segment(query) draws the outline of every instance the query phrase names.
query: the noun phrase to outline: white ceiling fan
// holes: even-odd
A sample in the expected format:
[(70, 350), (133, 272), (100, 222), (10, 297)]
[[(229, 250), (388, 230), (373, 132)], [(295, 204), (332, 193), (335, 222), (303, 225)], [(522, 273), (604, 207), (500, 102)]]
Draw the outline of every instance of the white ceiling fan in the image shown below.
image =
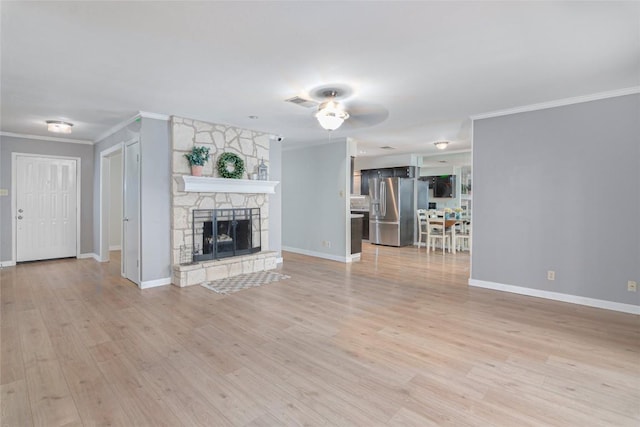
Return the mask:
[(321, 103), (315, 115), (316, 118), (322, 127), (327, 130), (331, 131), (335, 130), (341, 126), (345, 120), (349, 118), (349, 114), (335, 98), (337, 95), (337, 90), (329, 89), (322, 94), (328, 99)]
[(354, 128), (372, 126), (385, 120), (388, 116), (388, 112), (385, 108), (375, 104), (358, 102), (352, 98), (353, 90), (347, 85), (334, 84), (320, 86), (309, 91), (309, 99), (299, 96), (295, 96), (284, 101), (289, 102), (306, 108), (317, 107), (317, 110), (314, 115), (321, 127), (330, 131), (336, 130), (342, 126)]

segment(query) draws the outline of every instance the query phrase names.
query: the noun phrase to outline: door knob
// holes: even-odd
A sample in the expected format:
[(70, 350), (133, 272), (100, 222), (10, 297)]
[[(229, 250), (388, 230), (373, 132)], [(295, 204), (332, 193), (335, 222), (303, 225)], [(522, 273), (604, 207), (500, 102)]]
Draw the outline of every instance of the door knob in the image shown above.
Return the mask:
[(125, 217), (124, 219), (123, 217), (123, 221), (129, 221), (129, 219)]
[(24, 218), (22, 216), (18, 216), (17, 219), (19, 219), (19, 220)]
[(20, 213), (23, 213), (23, 209), (18, 209), (19, 214)]

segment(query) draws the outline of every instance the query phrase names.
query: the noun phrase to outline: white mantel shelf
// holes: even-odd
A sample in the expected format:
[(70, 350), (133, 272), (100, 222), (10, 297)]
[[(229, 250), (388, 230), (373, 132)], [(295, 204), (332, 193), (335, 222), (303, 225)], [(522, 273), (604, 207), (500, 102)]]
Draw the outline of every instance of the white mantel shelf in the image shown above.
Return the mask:
[(277, 181), (271, 181), (251, 180), (203, 177), (185, 175), (177, 177), (179, 191), (188, 192), (203, 192), (230, 193), (275, 194), (275, 187), (280, 183)]

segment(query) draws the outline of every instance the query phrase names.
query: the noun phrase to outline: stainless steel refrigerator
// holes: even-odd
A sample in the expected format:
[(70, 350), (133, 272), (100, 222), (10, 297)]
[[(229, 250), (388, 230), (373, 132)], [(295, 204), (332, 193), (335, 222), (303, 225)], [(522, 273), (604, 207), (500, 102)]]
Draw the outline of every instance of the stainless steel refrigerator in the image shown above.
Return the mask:
[(413, 243), (414, 227), (414, 189), (415, 179), (409, 178), (399, 178), (395, 177), (383, 178), (369, 178), (370, 212), (370, 226), (369, 241), (375, 244), (393, 246), (405, 246)]

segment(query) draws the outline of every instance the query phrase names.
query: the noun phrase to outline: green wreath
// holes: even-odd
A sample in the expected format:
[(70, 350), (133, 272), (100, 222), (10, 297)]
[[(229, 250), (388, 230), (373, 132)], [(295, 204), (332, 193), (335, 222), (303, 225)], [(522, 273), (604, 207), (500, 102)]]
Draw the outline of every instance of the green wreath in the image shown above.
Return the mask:
[(225, 152), (219, 158), (217, 162), (217, 167), (219, 175), (226, 178), (240, 179), (245, 171), (244, 162), (240, 157), (233, 153)]

